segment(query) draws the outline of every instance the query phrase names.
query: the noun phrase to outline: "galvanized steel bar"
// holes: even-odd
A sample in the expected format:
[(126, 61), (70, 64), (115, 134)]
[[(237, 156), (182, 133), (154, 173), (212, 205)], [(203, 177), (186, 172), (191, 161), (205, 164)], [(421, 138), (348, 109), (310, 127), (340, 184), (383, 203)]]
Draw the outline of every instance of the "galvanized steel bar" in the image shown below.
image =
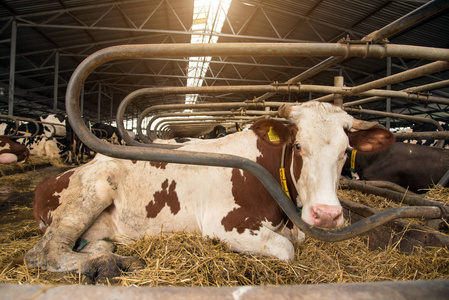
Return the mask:
[[(234, 111), (212, 111), (190, 112), (186, 112), (166, 113), (158, 114), (151, 118), (147, 125), (147, 137), (143, 133), (138, 137), (145, 143), (152, 143), (151, 137), (148, 133), (153, 124), (157, 119), (164, 118), (181, 117), (185, 117), (185, 122), (191, 121), (195, 121), (199, 119), (195, 118), (187, 118), (187, 117), (210, 116), (226, 116), (230, 117), (229, 121), (235, 121), (239, 120), (242, 115), (251, 116), (257, 115), (256, 116), (266, 115), (274, 117), (277, 115), (277, 111), (271, 111), (271, 112), (251, 110), (245, 110), (243, 115), (242, 112)], [(146, 115), (141, 114), (139, 119), (143, 119)], [(159, 124), (154, 126), (156, 130)], [(141, 130), (141, 122), (140, 125), (140, 132)], [(168, 122), (170, 120), (163, 120)], [(137, 126), (139, 128), (139, 121)]]
[[(14, 129), (11, 133), (11, 130), (9, 133), (5, 132), (4, 131), (4, 135), (8, 136), (12, 136), (16, 135), (19, 127), (19, 119), (18, 121), (17, 117), (10, 115), (6, 115), (0, 114), (0, 119), (8, 119), (13, 121), (14, 123), (15, 128)], [(5, 130), (7, 129), (6, 127)]]
[[(357, 108), (345, 107), (344, 109), (348, 112), (364, 114), (376, 115), (381, 116), (394, 118), (398, 118), (408, 120), (415, 121), (423, 123), (428, 123), (432, 124), (440, 131), (444, 131), (440, 123), (435, 120), (428, 118), (413, 116), (399, 114), (393, 113), (384, 112), (372, 110)], [(442, 148), (444, 144), (445, 140), (439, 140), (437, 144), (437, 147)]]
[(53, 95), (53, 113), (57, 113), (58, 92), (59, 72), (59, 51), (56, 51), (55, 54), (54, 78)]
[[(444, 80), (442, 81), (441, 81), (429, 84), (413, 87), (402, 90), (401, 89), (402, 92), (413, 93), (417, 93), (419, 92), (442, 88), (449, 86), (449, 80)], [(343, 106), (352, 106), (361, 105), (381, 100), (385, 99), (387, 97), (374, 96), (376, 97), (364, 98), (366, 99), (357, 100), (349, 102), (343, 104)], [(433, 96), (431, 102), (446, 104), (449, 100), (447, 98), (437, 97)], [(415, 99), (418, 100), (419, 102), (419, 99)], [(424, 96), (426, 95), (421, 95)]]
[(89, 75), (99, 66), (109, 61), (118, 59), (155, 57), (198, 56), (316, 56), (330, 55), (367, 56), (383, 57), (388, 56), (401, 56), (438, 60), (449, 60), (449, 50), (432, 48), (425, 48), (412, 46), (394, 45), (374, 45), (368, 49), (364, 46), (354, 45), (344, 46), (336, 44), (254, 44), (236, 43), (238, 44), (186, 44), (142, 45), (126, 45), (107, 48), (96, 52), (85, 59), (74, 72), (68, 84), (66, 96), (66, 108), (70, 123), (78, 137), (89, 147), (95, 151), (116, 158), (212, 166), (242, 169), (254, 175), (266, 188), (282, 209), (297, 227), (307, 235), (315, 238), (330, 241), (340, 241), (363, 233), (374, 227), (399, 217), (421, 217), (438, 218), (442, 215), (439, 207), (427, 207), (425, 212), (421, 211), (416, 211), (414, 207), (401, 208), (388, 210), (344, 228), (328, 231), (312, 227), (304, 222), (301, 218), (297, 208), (270, 173), (254, 161), (237, 156), (212, 153), (190, 152), (163, 149), (114, 145), (103, 142), (92, 134), (85, 124), (80, 113), (79, 102), (82, 86)]
[(238, 121), (245, 120), (254, 120), (258, 119), (257, 117), (241, 116), (234, 119), (230, 119), (225, 117), (219, 118), (221, 117), (210, 117), (190, 119), (184, 118), (175, 118), (167, 120), (162, 120), (158, 121), (154, 127), (154, 131), (157, 132), (161, 131), (164, 126), (170, 128), (170, 126), (180, 126), (182, 123), (185, 126), (191, 126), (196, 124), (204, 126), (207, 124), (216, 125), (226, 123), (230, 124)]
[(397, 141), (411, 140), (449, 140), (449, 131), (436, 131), (434, 132), (411, 132), (399, 133), (395, 133), (395, 136)]
[[(53, 137), (56, 130), (55, 126), (65, 127), (65, 125), (54, 123), (43, 121), (39, 121), (29, 118), (14, 116), (4, 115), (0, 114), (0, 119), (3, 118), (8, 118), (14, 120), (14, 121), (16, 125), (15, 132), (14, 130), (13, 134), (7, 136), (17, 137), (28, 138), (33, 138), (38, 134), (39, 126), (38, 124), (44, 124), (52, 127), (54, 131), (53, 135), (52, 133), (52, 137)], [(37, 129), (37, 131), (36, 132), (29, 136), (20, 136), (16, 135), (18, 130), (19, 124), (18, 126), (18, 121), (23, 121), (30, 122), (34, 123)]]
[(435, 125), (437, 129), (442, 131), (444, 130), (440, 124), (436, 121), (435, 120), (423, 117), (414, 116), (398, 114), (372, 110), (357, 108), (346, 107), (344, 108), (347, 112), (365, 114), (377, 115), (386, 117), (399, 118), (414, 121), (426, 123), (429, 123)]
[(13, 19), (11, 26), (11, 40), (10, 55), (9, 80), (8, 103), (8, 114), (13, 116), (14, 112), (14, 105), (15, 83), (15, 77), (16, 55), (17, 33), (17, 21)]
[[(118, 130), (122, 137), (128, 145), (142, 146), (145, 145), (130, 138), (123, 125), (124, 117), (127, 107), (135, 100), (142, 97), (148, 97), (154, 95), (183, 94), (216, 93), (257, 92), (264, 88), (272, 89), (277, 87), (271, 86), (235, 86), (183, 87), (146, 88), (137, 90), (129, 94), (123, 99), (118, 108), (116, 117)], [(181, 104), (159, 105), (148, 107), (139, 115), (137, 122), (137, 134), (141, 140), (151, 146), (151, 140), (146, 137), (143, 133), (141, 124), (146, 116), (153, 112), (158, 111), (165, 110), (169, 111), (174, 110), (190, 110), (205, 109), (209, 110), (216, 109), (223, 109), (256, 108), (273, 107), (277, 108), (283, 104), (282, 102), (234, 102), (230, 103), (191, 104)], [(174, 148), (170, 145), (167, 145), (167, 148)], [(163, 148), (163, 146), (158, 145), (158, 147)]]
[(361, 191), (365, 193), (376, 195), (390, 199), (397, 203), (401, 203), (413, 206), (436, 206), (440, 208), (442, 212), (442, 218), (449, 218), (449, 206), (447, 206), (442, 202), (424, 198), (416, 195), (408, 195), (401, 192), (395, 191), (390, 190), (386, 188), (377, 187), (369, 184), (369, 180), (368, 182), (360, 180), (345, 180), (344, 182), (349, 188), (354, 189)]
[[(375, 43), (380, 42), (394, 34), (430, 17), (436, 13), (448, 7), (448, 0), (435, 0), (418, 8), (395, 21), (387, 25), (381, 29), (373, 32), (362, 38), (362, 40), (371, 43)], [(334, 55), (303, 72), (297, 76), (290, 79), (285, 84), (295, 84), (307, 79), (333, 66), (346, 59), (348, 56), (340, 56)], [(265, 100), (276, 94), (274, 93), (267, 93), (255, 99), (261, 101)], [(350, 43), (351, 41), (343, 39), (341, 43)]]
[[(369, 90), (376, 89), (401, 82), (420, 77), (445, 70), (449, 68), (449, 61), (437, 61), (412, 69), (399, 73), (376, 80), (358, 86), (352, 87), (350, 92), (345, 96), (353, 96)], [(334, 95), (327, 95), (314, 100), (321, 101), (331, 101), (334, 99)], [(446, 99), (448, 102), (449, 104), (449, 99)]]
[(445, 0), (435, 0), (427, 3), (382, 28), (371, 33), (363, 38), (362, 40), (371, 42), (375, 43), (380, 42), (384, 39), (412, 26), (441, 11), (449, 7), (449, 1)]
[[(282, 85), (274, 85), (255, 86), (225, 86), (193, 87), (175, 87), (153, 88), (140, 89), (133, 92), (126, 96), (124, 100), (120, 103), (117, 113), (117, 127), (124, 140), (130, 145), (144, 145), (131, 139), (127, 133), (123, 124), (126, 108), (136, 99), (143, 97), (147, 97), (158, 94), (162, 95), (173, 94), (221, 93), (235, 93), (240, 92), (251, 93), (267, 91), (276, 91), (276, 93), (303, 92), (326, 93), (336, 93), (347, 94), (351, 93), (351, 88), (330, 87), (315, 85), (296, 85), (292, 86)], [(221, 108), (228, 109), (236, 108), (279, 107), (283, 102), (250, 102), (234, 103), (200, 104), (175, 104), (162, 107), (160, 106), (153, 106), (146, 109), (140, 114), (137, 123), (137, 133), (140, 138), (145, 139), (142, 129), (141, 124), (144, 118), (152, 112), (161, 109), (171, 110), (190, 109), (206, 109)], [(371, 90), (360, 93), (360, 95), (370, 96), (375, 95), (403, 98), (422, 101), (431, 101), (440, 103), (444, 103), (444, 100), (449, 104), (449, 99), (440, 99), (436, 97), (412, 94), (401, 91)]]
[[(343, 105), (343, 96), (340, 94), (333, 94), (333, 96), (334, 104), (340, 107), (344, 106)], [(334, 86), (342, 88), (344, 85), (344, 77), (342, 76), (335, 76), (334, 79)]]

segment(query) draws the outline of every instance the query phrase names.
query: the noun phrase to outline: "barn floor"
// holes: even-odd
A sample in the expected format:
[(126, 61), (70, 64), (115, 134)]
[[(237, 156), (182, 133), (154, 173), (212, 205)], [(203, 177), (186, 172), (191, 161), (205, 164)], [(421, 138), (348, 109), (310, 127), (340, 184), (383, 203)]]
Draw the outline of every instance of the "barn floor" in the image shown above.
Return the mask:
[[(426, 249), (417, 248), (410, 254), (400, 252), (393, 236), (401, 238), (405, 232), (396, 232), (391, 234), (391, 238), (384, 249), (370, 249), (369, 242), (364, 236), (337, 243), (320, 242), (309, 238), (302, 244), (297, 246), (295, 262), (289, 263), (266, 257), (235, 253), (229, 250), (226, 245), (215, 239), (206, 238), (193, 234), (179, 233), (168, 236), (162, 234), (155, 237), (147, 237), (130, 245), (119, 245), (117, 251), (121, 254), (139, 257), (144, 263), (145, 268), (131, 274), (125, 274), (105, 284), (129, 286), (225, 286), (306, 284), (416, 280), (427, 279), (449, 279), (449, 249), (440, 247)], [(0, 224), (2, 229), (0, 235), (0, 283), (65, 284), (77, 284), (89, 282), (82, 274), (68, 273), (57, 274), (27, 267), (23, 262), (23, 255), (40, 239), (41, 234), (32, 217), (32, 191), (43, 178), (57, 174), (69, 168), (52, 166), (19, 174), (0, 177)], [(358, 198), (374, 197), (356, 192), (351, 197), (351, 192), (343, 191), (345, 197), (364, 202)]]

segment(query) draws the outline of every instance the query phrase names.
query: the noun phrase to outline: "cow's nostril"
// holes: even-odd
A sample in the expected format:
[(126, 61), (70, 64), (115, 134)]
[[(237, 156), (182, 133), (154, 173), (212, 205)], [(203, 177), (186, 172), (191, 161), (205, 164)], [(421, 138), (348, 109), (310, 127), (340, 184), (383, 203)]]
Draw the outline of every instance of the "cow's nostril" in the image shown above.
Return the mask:
[(314, 220), (318, 220), (320, 219), (320, 215), (322, 212), (319, 208), (315, 207), (312, 207), (312, 215)]
[(318, 205), (311, 207), (311, 214), (314, 226), (325, 228), (333, 228), (337, 226), (341, 223), (342, 215), (342, 210), (341, 206), (321, 205)]

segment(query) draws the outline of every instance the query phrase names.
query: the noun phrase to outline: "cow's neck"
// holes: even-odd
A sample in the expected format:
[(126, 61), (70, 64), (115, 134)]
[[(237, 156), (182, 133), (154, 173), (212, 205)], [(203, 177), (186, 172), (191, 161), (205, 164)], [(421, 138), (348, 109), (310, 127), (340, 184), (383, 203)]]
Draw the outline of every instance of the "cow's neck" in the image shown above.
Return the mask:
[(291, 166), (293, 162), (293, 150), (292, 145), (286, 145), (285, 152), (284, 165), (285, 165), (287, 184), (288, 188), (292, 201), (297, 205), (298, 192), (294, 183), (294, 180), (298, 180), (299, 178), (294, 179), (291, 173)]
[(287, 185), (292, 201), (296, 204), (296, 200), (298, 196), (293, 179), (291, 172), (292, 156), (292, 146), (290, 145), (282, 146), (284, 145), (275, 146), (269, 145), (259, 140), (258, 143), (258, 149), (261, 151), (262, 155), (261, 157), (257, 159), (257, 163), (264, 167), (281, 185), (280, 170), (284, 166), (285, 172)]

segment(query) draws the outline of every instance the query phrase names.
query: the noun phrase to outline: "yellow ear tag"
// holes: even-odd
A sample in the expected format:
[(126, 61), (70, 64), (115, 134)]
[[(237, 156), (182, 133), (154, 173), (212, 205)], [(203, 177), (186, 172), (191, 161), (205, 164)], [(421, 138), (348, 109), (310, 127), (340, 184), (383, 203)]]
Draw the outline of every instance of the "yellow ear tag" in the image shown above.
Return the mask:
[(268, 137), (271, 142), (275, 142), (280, 141), (280, 139), (276, 132), (273, 129), (273, 127), (270, 127), (270, 129), (268, 133)]

